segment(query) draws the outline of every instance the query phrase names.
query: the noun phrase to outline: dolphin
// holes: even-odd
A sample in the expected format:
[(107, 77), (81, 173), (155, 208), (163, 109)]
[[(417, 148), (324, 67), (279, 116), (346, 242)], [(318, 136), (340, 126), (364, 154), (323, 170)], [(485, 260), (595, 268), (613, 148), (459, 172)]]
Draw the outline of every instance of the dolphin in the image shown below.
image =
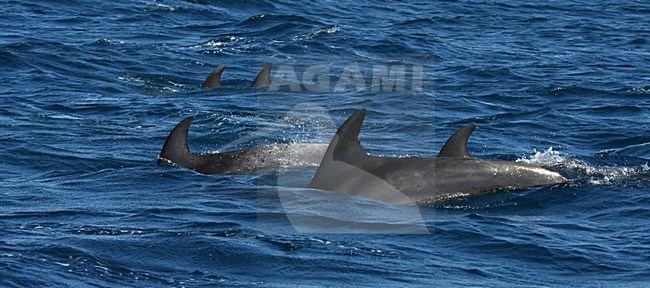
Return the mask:
[(271, 85), (270, 78), (270, 73), (272, 68), (272, 64), (268, 64), (259, 72), (251, 86), (253, 88), (264, 87), (269, 86)]
[(220, 80), (221, 76), (227, 65), (224, 64), (219, 67), (218, 68), (213, 70), (208, 76), (204, 82), (201, 87), (202, 90), (208, 89), (219, 88), (220, 86)]
[(187, 140), (190, 126), (195, 117), (189, 117), (179, 122), (169, 135), (160, 154), (158, 164), (169, 162), (181, 165), (197, 172), (205, 174), (251, 174), (286, 167), (317, 166), (328, 148), (327, 144), (294, 143), (286, 144), (274, 144), (210, 154), (197, 154), (190, 151)]
[[(209, 74), (204, 82), (201, 87), (201, 90), (212, 89), (221, 87), (221, 76), (227, 65), (224, 64), (215, 69)], [(251, 86), (252, 88), (265, 87), (270, 85), (270, 73), (272, 68), (272, 64), (268, 64), (259, 72)]]
[(341, 125), (331, 141), (309, 186), (311, 188), (335, 191), (347, 194), (359, 195), (394, 204), (405, 204), (426, 205), (493, 192), (504, 189), (520, 189), (538, 186), (564, 183), (569, 181), (559, 174), (542, 168), (515, 162), (477, 159), (468, 153), (467, 142), (476, 125), (470, 124), (461, 128), (449, 138), (439, 153), (438, 157), (387, 158), (372, 156), (365, 151), (358, 138), (366, 113), (366, 109), (360, 109)]
[(190, 126), (195, 117), (189, 117), (179, 122), (169, 135), (160, 154), (158, 163), (174, 163), (204, 174), (253, 174), (283, 167), (318, 167), (316, 173), (309, 184), (310, 188), (335, 191), (343, 193), (363, 196), (395, 204), (410, 204), (425, 205), (492, 192), (504, 189), (520, 189), (538, 186), (564, 183), (569, 181), (557, 173), (543, 168), (515, 162), (477, 159), (468, 152), (467, 145), (468, 139), (476, 126), (470, 123), (456, 132), (448, 139), (436, 158), (386, 158), (369, 155), (362, 147), (358, 137), (366, 112), (363, 108), (352, 115), (338, 130), (329, 144), (317, 144), (299, 143), (267, 145), (210, 154), (197, 154), (190, 151), (187, 140)]

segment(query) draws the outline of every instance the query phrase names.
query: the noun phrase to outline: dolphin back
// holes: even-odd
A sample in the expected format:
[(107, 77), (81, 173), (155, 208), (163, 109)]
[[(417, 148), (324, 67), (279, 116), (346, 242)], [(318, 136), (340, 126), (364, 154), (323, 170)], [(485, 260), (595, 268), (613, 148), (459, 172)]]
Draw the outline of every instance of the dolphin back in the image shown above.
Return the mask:
[(268, 64), (260, 71), (253, 82), (251, 87), (256, 88), (261, 87), (270, 86), (271, 82), (270, 81), (270, 74), (272, 66), (271, 64)]
[(336, 143), (330, 143), (330, 145), (335, 144), (333, 148), (333, 160), (337, 161), (341, 161), (352, 164), (363, 162), (368, 156), (368, 154), (361, 145), (359, 137), (362, 125), (366, 115), (366, 109), (360, 109), (351, 116), (340, 126), (335, 135), (338, 136)]
[(220, 87), (220, 79), (222, 74), (226, 67), (226, 65), (222, 65), (216, 69), (213, 70), (208, 76), (202, 85), (201, 89), (203, 90), (207, 89), (218, 88)]
[(568, 181), (558, 173), (541, 168), (508, 161), (475, 159), (467, 150), (468, 139), (475, 128), (475, 124), (469, 124), (455, 132), (447, 141), (437, 158), (417, 157), (394, 158), (376, 157), (368, 154), (362, 147), (358, 136), (367, 111), (360, 109), (344, 122), (332, 139), (317, 171), (309, 184), (310, 188), (322, 189), (371, 198), (394, 204), (410, 204), (425, 205), (497, 191), (503, 189), (517, 189), (561, 183)]
[(316, 173), (313, 177), (309, 185), (310, 188), (333, 190), (337, 190), (335, 181), (343, 171), (353, 167), (354, 163), (362, 162), (368, 155), (362, 147), (358, 138), (362, 124), (365, 118), (366, 113), (366, 109), (360, 109), (347, 119), (338, 129), (327, 148)]
[(438, 157), (449, 157), (466, 158), (473, 159), (474, 157), (469, 154), (467, 147), (468, 140), (471, 134), (477, 126), (473, 124), (468, 124), (458, 130), (448, 139), (443, 147), (440, 151)]
[(191, 125), (195, 117), (187, 117), (176, 125), (167, 138), (159, 157), (158, 165), (165, 161), (180, 164), (193, 170), (196, 163), (196, 155), (194, 155), (190, 152), (187, 140), (190, 125)]

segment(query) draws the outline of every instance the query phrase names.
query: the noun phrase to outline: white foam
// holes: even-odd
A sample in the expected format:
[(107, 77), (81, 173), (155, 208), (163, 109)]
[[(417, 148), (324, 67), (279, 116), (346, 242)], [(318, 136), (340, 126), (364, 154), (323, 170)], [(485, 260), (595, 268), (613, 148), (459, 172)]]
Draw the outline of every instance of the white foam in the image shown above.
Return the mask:
[(141, 83), (145, 83), (145, 80), (139, 77), (135, 77), (126, 75), (127, 76), (118, 76), (118, 80), (126, 82), (132, 82)]
[(541, 151), (534, 150), (534, 154), (530, 156), (517, 159), (516, 162), (524, 163), (536, 166), (552, 167), (556, 167), (569, 170), (582, 175), (589, 176), (588, 183), (596, 185), (604, 185), (611, 184), (612, 181), (630, 179), (640, 175), (650, 173), (650, 167), (647, 163), (643, 165), (635, 167), (621, 166), (601, 166), (591, 165), (583, 161), (562, 156), (559, 151), (554, 150), (550, 147), (545, 151)]
[(190, 47), (191, 48), (196, 48), (213, 47), (217, 47), (229, 45), (232, 45), (232, 43), (240, 39), (234, 36), (226, 36), (224, 41), (212, 40), (208, 41), (208, 42), (197, 45)]
[(82, 118), (66, 114), (58, 114), (54, 115), (50, 115), (49, 117), (53, 119), (71, 120), (82, 120)]
[(328, 27), (323, 27), (312, 32), (308, 34), (300, 36), (296, 36), (292, 38), (292, 40), (297, 41), (312, 39), (322, 34), (332, 34), (336, 33), (340, 31), (340, 28), (337, 26), (326, 26)]

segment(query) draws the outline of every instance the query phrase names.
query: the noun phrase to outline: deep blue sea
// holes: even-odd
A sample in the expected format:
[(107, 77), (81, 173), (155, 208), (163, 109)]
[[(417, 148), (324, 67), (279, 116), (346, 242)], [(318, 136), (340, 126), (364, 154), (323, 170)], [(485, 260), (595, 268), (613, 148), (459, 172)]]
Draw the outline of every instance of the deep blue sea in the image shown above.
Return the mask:
[[(452, 1), (400, 3), (392, 1), (229, 1), (207, 0), (60, 1), (2, 0), (0, 10), (0, 287), (63, 287), (331, 286), (650, 287), (650, 4), (646, 1), (544, 1), (530, 4), (517, 1)], [(424, 207), (395, 206), (364, 198), (305, 188), (317, 167), (293, 167), (252, 175), (203, 175), (181, 167), (157, 164), (158, 155), (169, 132), (183, 117), (196, 116), (189, 138), (192, 151), (208, 153), (271, 143), (328, 143), (339, 125), (359, 107), (369, 110), (360, 139), (373, 156), (435, 156), (450, 133), (468, 123), (478, 124), (468, 148), (478, 158), (520, 161), (543, 166), (572, 179), (569, 185), (508, 191)], [(268, 63), (273, 64), (272, 88), (248, 88), (258, 71)], [(220, 89), (199, 90), (208, 73), (222, 64), (227, 64)]]

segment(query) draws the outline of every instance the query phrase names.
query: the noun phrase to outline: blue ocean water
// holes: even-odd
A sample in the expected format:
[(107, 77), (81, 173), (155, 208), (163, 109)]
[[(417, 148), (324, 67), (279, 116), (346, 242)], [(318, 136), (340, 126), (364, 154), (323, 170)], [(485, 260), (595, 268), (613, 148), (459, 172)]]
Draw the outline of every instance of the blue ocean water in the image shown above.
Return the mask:
[[(581, 286), (650, 286), (650, 4), (644, 1), (548, 1), (532, 4), (515, 1), (449, 1), (409, 3), (386, 1), (224, 1), (212, 0), (62, 1), (3, 1), (0, 5), (0, 127), (0, 287), (57, 286), (350, 286)], [(466, 123), (479, 125), (470, 141), (470, 151), (480, 158), (522, 161), (544, 166), (572, 179), (571, 185), (508, 191), (427, 207), (397, 207), (366, 199), (305, 188), (316, 167), (284, 170), (249, 176), (202, 175), (182, 168), (155, 164), (163, 144), (174, 125), (187, 116), (197, 116), (189, 137), (193, 151), (214, 152), (266, 143), (328, 143), (337, 126), (358, 108), (369, 109), (360, 139), (372, 154), (386, 156), (435, 156), (449, 134)], [(319, 67), (331, 80), (330, 89), (292, 91), (290, 84), (276, 89), (248, 89), (257, 72), (269, 62), (275, 71), (294, 71), (299, 85), (309, 67)], [(376, 68), (405, 70), (405, 88), (376, 91)], [(227, 64), (220, 89), (199, 91), (205, 77), (220, 64)], [(362, 76), (349, 85), (339, 85), (347, 70)], [(423, 234), (399, 228), (416, 223)]]

